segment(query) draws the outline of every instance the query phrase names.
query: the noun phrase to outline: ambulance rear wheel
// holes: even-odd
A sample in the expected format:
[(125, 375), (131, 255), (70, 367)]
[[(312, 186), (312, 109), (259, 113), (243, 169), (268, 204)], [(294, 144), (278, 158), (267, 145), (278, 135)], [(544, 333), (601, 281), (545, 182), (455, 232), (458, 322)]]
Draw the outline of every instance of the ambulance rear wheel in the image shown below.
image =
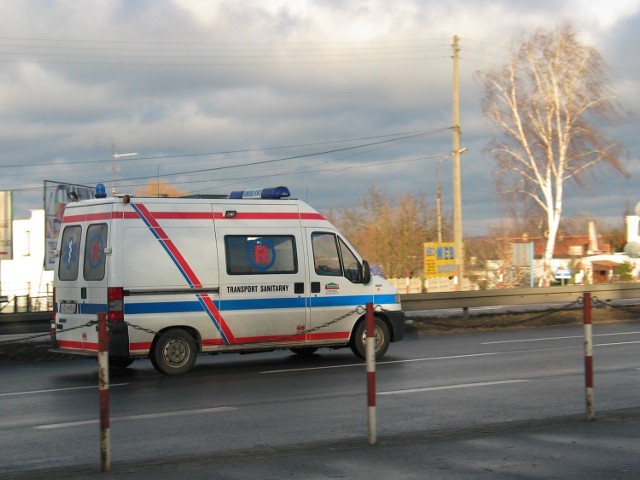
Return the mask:
[[(375, 358), (381, 358), (386, 352), (390, 343), (390, 335), (388, 327), (384, 320), (378, 317), (374, 317), (374, 334), (375, 342), (374, 344)], [(367, 334), (366, 330), (366, 320), (363, 319), (356, 327), (350, 343), (351, 350), (357, 357), (365, 359), (366, 355), (366, 338)]]
[(192, 336), (183, 330), (179, 329), (171, 329), (161, 334), (154, 346), (150, 358), (154, 367), (160, 372), (167, 375), (178, 375), (188, 372), (193, 366), (195, 362), (197, 354), (196, 343)]

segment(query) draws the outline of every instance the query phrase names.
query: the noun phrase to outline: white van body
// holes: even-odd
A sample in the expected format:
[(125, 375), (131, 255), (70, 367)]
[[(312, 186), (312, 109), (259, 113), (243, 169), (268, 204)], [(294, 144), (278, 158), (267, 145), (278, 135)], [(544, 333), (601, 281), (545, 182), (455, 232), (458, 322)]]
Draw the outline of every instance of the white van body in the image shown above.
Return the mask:
[(126, 195), (80, 201), (66, 205), (56, 254), (54, 322), (51, 329), (54, 350), (85, 355), (98, 355), (97, 314), (107, 313), (110, 336), (109, 356), (112, 366), (127, 367), (134, 358), (149, 357), (160, 373), (179, 374), (190, 370), (198, 352), (246, 352), (286, 348), (300, 354), (311, 353), (320, 347), (351, 347), (355, 354), (364, 356), (364, 306), (371, 301), (375, 305), (376, 355), (382, 356), (390, 343), (404, 337), (404, 318), (397, 290), (383, 278), (371, 275), (367, 263), (329, 221), (302, 201), (278, 198), (287, 195), (275, 195), (276, 199), (192, 198), (137, 198)]

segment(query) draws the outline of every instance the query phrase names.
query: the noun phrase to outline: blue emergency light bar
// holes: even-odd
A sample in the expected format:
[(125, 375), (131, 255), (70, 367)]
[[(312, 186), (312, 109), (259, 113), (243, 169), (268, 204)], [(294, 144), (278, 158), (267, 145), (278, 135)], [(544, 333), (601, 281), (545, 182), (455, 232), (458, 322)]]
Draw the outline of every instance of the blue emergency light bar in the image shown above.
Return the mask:
[(234, 191), (230, 193), (229, 198), (232, 199), (279, 199), (289, 197), (290, 193), (288, 188), (284, 186), (279, 186), (277, 187), (245, 190), (241, 191)]
[(96, 185), (95, 198), (106, 198), (107, 196), (106, 189), (104, 185), (105, 184), (100, 183)]

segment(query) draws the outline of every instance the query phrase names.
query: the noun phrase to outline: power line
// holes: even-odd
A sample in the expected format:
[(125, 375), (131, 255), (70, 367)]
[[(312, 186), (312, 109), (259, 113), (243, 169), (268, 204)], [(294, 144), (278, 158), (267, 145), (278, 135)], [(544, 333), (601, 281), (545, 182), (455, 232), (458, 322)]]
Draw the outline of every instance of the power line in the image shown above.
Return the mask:
[[(230, 152), (244, 152), (277, 150), (331, 144), (341, 144), (356, 141), (361, 142), (355, 145), (351, 145), (277, 158), (260, 160), (232, 165), (225, 165), (200, 169), (163, 173), (162, 178), (170, 177), (196, 175), (228, 169), (243, 168), (293, 160), (313, 157), (368, 148), (378, 146), (386, 146), (440, 133), (451, 129), (451, 127), (441, 127), (439, 128), (425, 131), (396, 133), (377, 136), (366, 136), (327, 142), (314, 142), (285, 146), (235, 150), (231, 150), (224, 152), (217, 152), (186, 154), (165, 155), (135, 158), (136, 160), (163, 159), (171, 159), (183, 157), (226, 154)], [(156, 178), (156, 174), (117, 179), (119, 183), (140, 180), (146, 180)], [(70, 162), (66, 164), (73, 165), (84, 163), (96, 163), (105, 164), (104, 160), (92, 161)], [(32, 191), (41, 187), (27, 187), (20, 189), (13, 188), (12, 191)], [(51, 165), (39, 165), (48, 168), (50, 173)], [(80, 181), (91, 184), (95, 182)], [(13, 166), (19, 168), (25, 165)], [(90, 171), (95, 173), (95, 169)], [(28, 174), (33, 176), (33, 172)], [(13, 175), (22, 175), (18, 173)]]
[[(353, 146), (343, 147), (320, 151), (272, 159), (268, 159), (251, 162), (238, 165), (228, 165), (188, 171), (176, 172), (165, 174), (162, 177), (181, 175), (187, 175), (198, 174), (228, 169), (268, 164), (323, 155), (340, 152), (358, 149), (370, 146), (392, 143), (425, 136), (446, 131), (451, 129), (451, 127), (444, 127), (439, 129), (388, 139), (365, 143)], [(119, 181), (126, 181), (153, 178), (153, 176), (144, 176), (142, 177), (136, 177), (120, 179)]]
[[(365, 144), (362, 146), (372, 145), (378, 143), (387, 143), (396, 139), (400, 140), (404, 139), (430, 135), (440, 133), (452, 127), (440, 127), (435, 129), (420, 131), (403, 132), (380, 135), (355, 137), (346, 139), (332, 140), (294, 144), (281, 146), (260, 147), (207, 152), (181, 153), (166, 155), (138, 156), (129, 161), (132, 163), (140, 163), (141, 160), (159, 160), (170, 159), (228, 155), (240, 153), (263, 152), (282, 150), (322, 145), (341, 144), (351, 142), (384, 139), (389, 139), (381, 142), (374, 142), (370, 144)], [(111, 158), (108, 159), (86, 160), (63, 162), (56, 162), (52, 165), (56, 166), (90, 164), (103, 164), (108, 161), (111, 162)], [(22, 163), (11, 165), (3, 165), (3, 168), (51, 168), (52, 164), (29, 164)], [(346, 149), (358, 148), (360, 146), (357, 145)]]
[(447, 45), (441, 41), (408, 39), (350, 42), (264, 42), (257, 43), (217, 42), (183, 42), (86, 40), (8, 37), (0, 37), (0, 62), (10, 63), (22, 61), (26, 58), (41, 63), (100, 65), (153, 66), (233, 66), (323, 63), (344, 62), (377, 62), (422, 60), (446, 57)]
[[(232, 177), (201, 180), (194, 180), (179, 182), (173, 182), (171, 186), (198, 183), (225, 182), (229, 182), (215, 186), (218, 188), (233, 185), (251, 180), (285, 176), (324, 172), (331, 172), (336, 173), (354, 169), (362, 169), (386, 165), (406, 163), (428, 160), (449, 158), (451, 153), (435, 155), (391, 160), (362, 164), (355, 164), (339, 166), (328, 166), (317, 168), (305, 168), (294, 171), (281, 172), (269, 174), (260, 173), (259, 175), (236, 177)], [(189, 192), (192, 193), (202, 191), (202, 189)], [(141, 186), (145, 184), (139, 184), (131, 186)]]

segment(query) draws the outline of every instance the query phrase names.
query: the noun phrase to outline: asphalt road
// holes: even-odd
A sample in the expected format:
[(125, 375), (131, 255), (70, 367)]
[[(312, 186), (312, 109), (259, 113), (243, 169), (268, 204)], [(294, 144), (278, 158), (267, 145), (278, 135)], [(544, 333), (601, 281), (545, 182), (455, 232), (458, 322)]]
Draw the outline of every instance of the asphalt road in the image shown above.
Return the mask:
[(377, 444), (367, 444), (366, 382), (365, 367), (346, 350), (321, 352), (307, 360), (283, 351), (252, 355), (201, 356), (193, 372), (178, 378), (160, 377), (147, 361), (137, 361), (127, 373), (111, 371), (111, 474), (100, 473), (98, 406), (95, 361), (81, 360), (0, 365), (0, 477), (5, 478), (292, 478), (637, 478), (640, 468), (640, 442), (636, 441), (640, 425), (640, 324), (634, 323), (598, 325), (594, 329), (595, 396), (596, 422), (587, 422), (585, 413), (582, 326), (408, 337), (405, 341), (392, 345), (386, 358), (377, 365)]

